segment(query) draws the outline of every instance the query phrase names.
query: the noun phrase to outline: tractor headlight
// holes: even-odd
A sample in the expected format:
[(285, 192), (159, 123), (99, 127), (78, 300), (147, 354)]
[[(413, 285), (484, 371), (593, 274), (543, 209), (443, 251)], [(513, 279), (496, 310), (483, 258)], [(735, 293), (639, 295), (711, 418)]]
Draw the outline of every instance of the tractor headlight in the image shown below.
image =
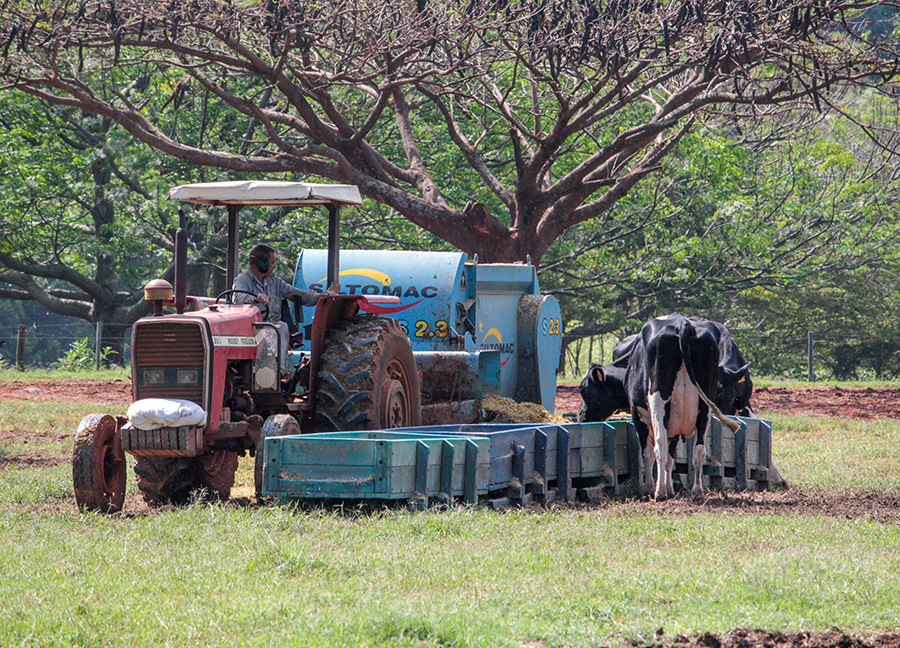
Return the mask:
[(177, 385), (195, 385), (199, 384), (199, 370), (196, 368), (177, 368)]
[(201, 367), (148, 367), (141, 369), (139, 377), (140, 384), (144, 386), (199, 386), (201, 382)]
[(144, 368), (141, 372), (141, 384), (146, 385), (165, 385), (165, 372), (164, 368)]

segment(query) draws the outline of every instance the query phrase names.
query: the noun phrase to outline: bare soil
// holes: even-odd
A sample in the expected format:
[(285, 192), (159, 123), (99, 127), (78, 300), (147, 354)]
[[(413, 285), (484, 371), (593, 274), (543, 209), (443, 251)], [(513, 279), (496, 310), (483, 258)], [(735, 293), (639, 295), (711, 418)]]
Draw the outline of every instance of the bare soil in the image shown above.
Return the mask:
[(0, 383), (0, 400), (61, 401), (77, 401), (119, 406), (126, 405), (131, 400), (131, 386), (129, 382), (123, 380), (101, 381), (85, 381), (57, 382), (42, 380), (44, 381)]
[[(762, 418), (772, 414), (801, 415), (871, 420), (879, 418), (900, 419), (900, 388), (843, 389), (839, 387), (817, 388), (755, 387), (751, 401), (755, 414)], [(581, 404), (581, 399), (577, 385), (563, 384), (557, 388), (556, 407), (558, 412), (577, 412)]]
[(775, 633), (758, 630), (738, 629), (723, 637), (708, 633), (694, 638), (679, 636), (667, 639), (660, 628), (654, 641), (633, 645), (662, 646), (674, 648), (900, 648), (900, 634), (886, 634), (868, 637), (850, 636), (838, 630), (820, 633), (801, 632)]

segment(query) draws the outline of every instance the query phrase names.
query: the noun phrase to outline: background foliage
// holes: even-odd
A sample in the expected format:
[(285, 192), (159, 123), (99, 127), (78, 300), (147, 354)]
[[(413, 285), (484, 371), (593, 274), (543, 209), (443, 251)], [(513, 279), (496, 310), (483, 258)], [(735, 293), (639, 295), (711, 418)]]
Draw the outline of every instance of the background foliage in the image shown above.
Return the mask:
[[(816, 333), (817, 374), (842, 378), (900, 376), (900, 345), (895, 331), (898, 312), (897, 214), (898, 182), (898, 99), (889, 82), (873, 78), (855, 88), (837, 88), (822, 94), (815, 110), (784, 110), (755, 117), (751, 108), (704, 112), (659, 166), (605, 212), (565, 231), (545, 252), (540, 271), (543, 290), (556, 294), (562, 303), (573, 378), (585, 369), (591, 335), (621, 336), (634, 332), (646, 319), (675, 310), (725, 321), (759, 374), (798, 376), (805, 374), (807, 330)], [(49, 311), (66, 313), (72, 321), (116, 323), (103, 343), (121, 352), (128, 325), (145, 311), (140, 290), (149, 278), (171, 276), (172, 234), (178, 219), (176, 207), (164, 200), (168, 187), (185, 182), (259, 176), (193, 164), (140, 143), (110, 119), (6, 90), (0, 96), (0, 290), (0, 339), (11, 339), (19, 322), (47, 331)], [(200, 150), (224, 151), (231, 155), (260, 155), (268, 145), (264, 125), (252, 114), (242, 114), (207, 87), (198, 86), (179, 68), (145, 61), (119, 66), (92, 65), (90, 50), (79, 72), (100, 98), (121, 98), (121, 88), (166, 137)], [(416, 104), (413, 140), (428, 143), (427, 167), (432, 177), (446, 179), (445, 195), (453, 205), (477, 196), (491, 211), (503, 211), (455, 146), (434, 105)], [(441, 237), (418, 227), (394, 207), (369, 200), (363, 208), (344, 212), (343, 245), (352, 248), (452, 249)], [(292, 264), (302, 247), (324, 247), (324, 217), (311, 211), (275, 211), (246, 212), (241, 235), (244, 249), (262, 239), (274, 245)], [(190, 293), (214, 294), (223, 289), (224, 216), (220, 210), (193, 208), (186, 211), (190, 242)], [(92, 326), (80, 324), (54, 341), (41, 337), (38, 348), (29, 348), (30, 363), (50, 364), (73, 342), (92, 335)], [(881, 5), (862, 14), (855, 27), (867, 37), (889, 38), (897, 23), (896, 8)], [(504, 133), (485, 131), (495, 177), (511, 179), (515, 147)], [(612, 137), (646, 116), (638, 104), (614, 113), (590, 137)], [(231, 94), (252, 96), (259, 107), (276, 101), (257, 80), (236, 76), (229, 79)], [(378, 122), (377, 139), (396, 148), (390, 157), (399, 163), (406, 155), (395, 123)], [(567, 173), (585, 157), (573, 148), (558, 159), (558, 173)], [(295, 174), (271, 173), (269, 179), (298, 179)], [(9, 361), (11, 345), (1, 351)]]

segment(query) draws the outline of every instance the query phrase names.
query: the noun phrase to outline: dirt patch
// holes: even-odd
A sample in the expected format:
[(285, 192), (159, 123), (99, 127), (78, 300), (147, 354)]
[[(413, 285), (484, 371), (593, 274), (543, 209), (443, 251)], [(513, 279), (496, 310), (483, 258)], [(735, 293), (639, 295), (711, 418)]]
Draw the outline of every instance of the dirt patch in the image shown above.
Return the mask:
[(121, 406), (130, 402), (131, 398), (131, 383), (123, 380), (111, 381), (81, 381), (65, 382), (45, 381), (0, 383), (0, 400), (59, 401), (73, 401), (115, 405)]
[[(723, 637), (711, 633), (707, 633), (691, 638), (680, 635), (671, 638), (666, 637), (663, 629), (659, 629), (651, 640), (644, 641), (636, 640), (620, 648), (858, 648), (900, 648), (900, 634), (885, 634), (862, 637), (850, 635), (837, 630), (825, 632), (769, 632), (760, 630), (738, 629), (732, 631)], [(526, 642), (522, 648), (548, 648), (543, 642)]]
[[(774, 414), (793, 415), (802, 415), (870, 420), (881, 418), (900, 419), (900, 388), (843, 389), (839, 387), (814, 388), (757, 387), (753, 391), (752, 405), (757, 416), (764, 417)], [(557, 387), (556, 410), (560, 413), (576, 413), (582, 404), (577, 385), (565, 384)]]
[(632, 646), (653, 646), (677, 648), (900, 648), (900, 634), (886, 634), (866, 637), (852, 636), (837, 630), (822, 633), (802, 632), (775, 633), (758, 630), (738, 629), (723, 637), (708, 633), (691, 639), (680, 635), (670, 639), (666, 639), (661, 628), (657, 633), (655, 641), (645, 643), (637, 642)]
[(13, 467), (31, 468), (38, 467), (51, 467), (63, 463), (68, 463), (72, 461), (72, 457), (68, 455), (50, 455), (33, 453), (9, 457), (11, 456), (0, 456), (0, 470)]
[(790, 489), (786, 490), (754, 492), (707, 491), (703, 500), (693, 500), (688, 492), (680, 492), (674, 499), (658, 502), (648, 499), (611, 501), (604, 504), (596, 504), (589, 507), (627, 506), (630, 514), (648, 514), (678, 517), (704, 513), (718, 513), (726, 515), (757, 515), (768, 514), (791, 515), (819, 515), (838, 519), (857, 520), (868, 520), (879, 523), (900, 524), (900, 495), (887, 493), (825, 492), (806, 492)]
[(900, 388), (890, 388), (843, 389), (839, 387), (790, 389), (782, 387), (760, 387), (754, 389), (752, 401), (755, 412), (759, 417), (770, 413), (834, 417), (870, 420), (879, 418), (900, 419)]
[[(878, 418), (900, 419), (900, 388), (843, 389), (839, 387), (815, 388), (758, 387), (754, 389), (752, 402), (757, 415), (762, 417), (773, 414), (795, 414), (871, 420)], [(90, 381), (58, 382), (48, 381), (0, 383), (0, 400), (22, 400), (49, 401), (70, 400), (95, 403), (121, 407), (131, 400), (131, 383), (124, 380), (108, 381)], [(577, 384), (565, 384), (557, 386), (556, 413), (577, 413), (582, 403)]]

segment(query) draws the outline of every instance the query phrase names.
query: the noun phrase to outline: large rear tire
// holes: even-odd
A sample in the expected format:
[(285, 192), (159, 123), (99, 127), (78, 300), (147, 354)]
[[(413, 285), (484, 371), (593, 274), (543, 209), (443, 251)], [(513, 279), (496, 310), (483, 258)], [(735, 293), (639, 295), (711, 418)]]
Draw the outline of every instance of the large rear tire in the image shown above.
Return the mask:
[(188, 502), (193, 491), (201, 486), (196, 459), (189, 457), (179, 457), (175, 458), (163, 457), (140, 456), (136, 458), (135, 469), (138, 487), (145, 501), (149, 504), (155, 505), (162, 504), (183, 504)]
[(104, 414), (90, 414), (82, 419), (76, 433), (73, 455), (73, 482), (76, 501), (80, 510), (113, 513), (121, 510), (124, 503), (127, 472), (126, 461), (115, 417)]
[(343, 322), (332, 331), (325, 344), (316, 395), (316, 421), (318, 431), (364, 430), (414, 426), (421, 424), (421, 393), (417, 367), (408, 338), (402, 326), (391, 318), (363, 315)]
[(265, 439), (271, 437), (301, 434), (300, 426), (293, 416), (286, 414), (278, 414), (267, 418), (261, 430), (255, 456), (254, 475), (255, 493), (258, 501), (262, 496), (263, 482), (263, 469), (265, 462)]

